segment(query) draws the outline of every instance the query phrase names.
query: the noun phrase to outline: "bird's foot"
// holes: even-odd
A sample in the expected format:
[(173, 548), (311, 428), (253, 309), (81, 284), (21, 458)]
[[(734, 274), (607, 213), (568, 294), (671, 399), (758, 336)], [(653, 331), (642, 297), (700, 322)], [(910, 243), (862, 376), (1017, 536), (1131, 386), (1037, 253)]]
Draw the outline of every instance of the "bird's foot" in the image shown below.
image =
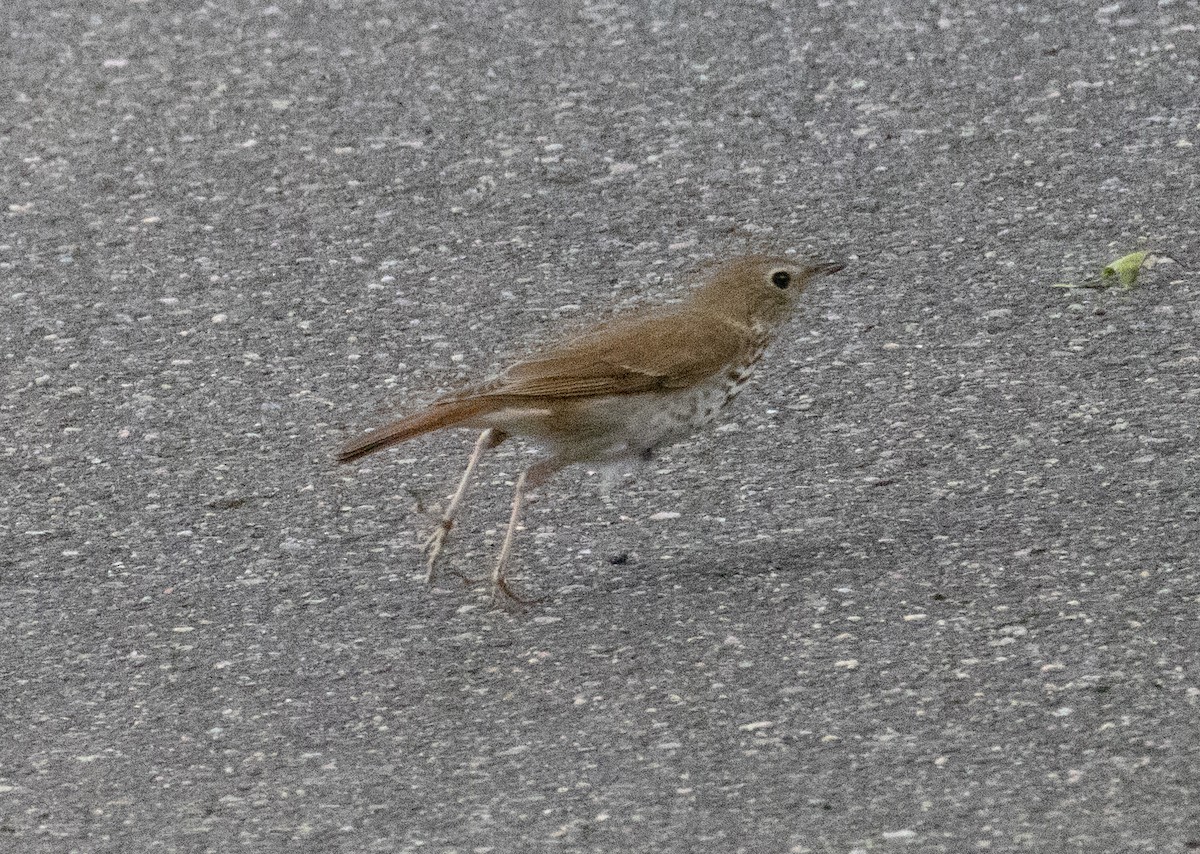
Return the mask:
[(453, 519), (443, 519), (433, 531), (422, 546), (422, 551), (426, 554), (427, 568), (427, 583), (433, 583), (436, 577), (436, 561), (442, 550), (445, 541), (453, 525)]
[(501, 606), (512, 604), (523, 606), (530, 606), (540, 604), (546, 601), (546, 597), (526, 598), (516, 593), (509, 584), (505, 577), (502, 575), (491, 579), (492, 587), (492, 600), (494, 605)]
[(466, 587), (472, 587), (484, 584), (489, 584), (491, 588), (491, 598), (494, 605), (501, 606), (512, 604), (527, 606), (539, 604), (545, 601), (545, 597), (529, 598), (522, 596), (513, 590), (506, 577), (502, 575), (478, 578), (467, 575), (456, 569), (448, 569), (448, 573), (460, 579)]

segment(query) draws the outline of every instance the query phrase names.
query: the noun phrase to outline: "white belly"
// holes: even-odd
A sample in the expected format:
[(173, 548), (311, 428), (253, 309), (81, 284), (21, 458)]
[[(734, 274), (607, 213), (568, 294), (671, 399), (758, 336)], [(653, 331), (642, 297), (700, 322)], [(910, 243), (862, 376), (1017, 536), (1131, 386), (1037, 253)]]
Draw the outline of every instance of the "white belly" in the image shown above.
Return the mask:
[(623, 399), (606, 401), (601, 419), (609, 428), (600, 436), (588, 459), (612, 460), (643, 456), (656, 449), (676, 443), (714, 420), (743, 387), (749, 376), (749, 371), (736, 379), (721, 375), (690, 390), (664, 394), (632, 395)]
[(492, 412), (466, 423), (480, 427), (495, 427), (507, 433), (526, 438), (546, 448), (552, 456), (564, 462), (608, 462), (647, 456), (656, 449), (675, 443), (713, 421), (749, 381), (758, 352), (746, 365), (724, 371), (689, 389), (677, 391), (581, 398), (571, 401), (569, 407), (557, 411), (536, 407), (512, 407)]

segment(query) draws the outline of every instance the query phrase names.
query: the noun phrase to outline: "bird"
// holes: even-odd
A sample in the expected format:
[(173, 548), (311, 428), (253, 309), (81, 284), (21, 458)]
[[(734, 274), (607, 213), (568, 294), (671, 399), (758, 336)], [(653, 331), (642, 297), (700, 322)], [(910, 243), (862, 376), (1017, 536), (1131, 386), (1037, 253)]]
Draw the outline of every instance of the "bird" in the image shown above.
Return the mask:
[(483, 454), (515, 436), (539, 446), (545, 455), (520, 473), (514, 487), (508, 525), (489, 579), (494, 599), (529, 604), (510, 584), (506, 572), (526, 495), (569, 465), (584, 463), (609, 465), (651, 459), (657, 450), (678, 443), (713, 420), (744, 388), (768, 345), (792, 313), (810, 280), (844, 270), (844, 261), (807, 261), (789, 254), (743, 254), (709, 266), (683, 300), (619, 316), (533, 352), (495, 376), (438, 398), (428, 407), (348, 441), (336, 457), (343, 464), (431, 432), (452, 428), (469, 428), (480, 431), (459, 484), (424, 547), (430, 584), (436, 577), (435, 567)]

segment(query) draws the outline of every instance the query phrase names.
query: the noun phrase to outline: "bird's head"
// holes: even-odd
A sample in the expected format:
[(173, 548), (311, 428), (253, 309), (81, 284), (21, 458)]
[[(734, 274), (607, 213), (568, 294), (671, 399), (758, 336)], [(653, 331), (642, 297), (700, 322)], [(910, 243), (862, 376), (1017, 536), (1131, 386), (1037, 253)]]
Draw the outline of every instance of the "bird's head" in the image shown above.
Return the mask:
[(764, 332), (782, 322), (791, 312), (801, 294), (812, 279), (840, 271), (846, 266), (844, 262), (811, 262), (789, 256), (745, 255), (727, 261), (714, 268), (694, 295), (694, 304), (703, 310), (717, 314), (730, 321)]

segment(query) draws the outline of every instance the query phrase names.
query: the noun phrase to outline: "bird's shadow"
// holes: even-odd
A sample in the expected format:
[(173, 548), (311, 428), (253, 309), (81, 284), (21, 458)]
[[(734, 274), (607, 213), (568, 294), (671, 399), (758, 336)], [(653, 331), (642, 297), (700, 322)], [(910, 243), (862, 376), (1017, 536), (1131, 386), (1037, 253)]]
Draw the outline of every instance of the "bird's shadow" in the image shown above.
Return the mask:
[(706, 539), (684, 549), (676, 549), (669, 559), (655, 553), (630, 555), (625, 561), (595, 560), (591, 586), (615, 594), (622, 590), (641, 591), (666, 586), (678, 592), (701, 594), (722, 593), (732, 588), (772, 591), (785, 583), (810, 589), (898, 582), (908, 577), (935, 585), (943, 580), (944, 570), (931, 565), (931, 553), (939, 546), (934, 539), (944, 532), (943, 521), (933, 517), (898, 520), (871, 514), (855, 514), (852, 519), (823, 519), (809, 527), (768, 533), (747, 539)]

